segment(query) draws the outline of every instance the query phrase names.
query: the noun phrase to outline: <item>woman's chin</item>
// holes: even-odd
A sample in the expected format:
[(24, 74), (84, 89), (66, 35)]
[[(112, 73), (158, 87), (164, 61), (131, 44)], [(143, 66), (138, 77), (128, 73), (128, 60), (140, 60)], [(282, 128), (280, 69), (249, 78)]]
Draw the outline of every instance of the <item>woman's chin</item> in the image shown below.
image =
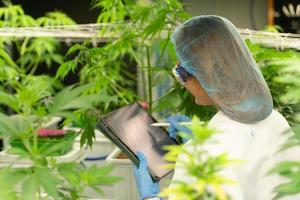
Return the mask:
[(195, 98), (195, 103), (198, 105), (203, 105), (203, 103), (199, 100)]
[(195, 103), (198, 105), (205, 106), (212, 105), (211, 102), (207, 102), (200, 100), (196, 98), (195, 99)]

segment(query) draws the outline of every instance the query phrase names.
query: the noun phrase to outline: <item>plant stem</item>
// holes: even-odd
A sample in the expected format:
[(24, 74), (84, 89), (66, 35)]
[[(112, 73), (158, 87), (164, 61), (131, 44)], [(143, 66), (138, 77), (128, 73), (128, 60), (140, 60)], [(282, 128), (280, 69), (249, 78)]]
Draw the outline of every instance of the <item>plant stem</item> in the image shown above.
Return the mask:
[[(165, 51), (170, 39), (171, 31), (173, 27), (172, 24), (168, 30), (167, 38), (162, 50), (162, 53), (161, 53), (156, 65), (158, 66), (160, 62), (163, 57), (163, 56), (165, 53)], [(175, 13), (173, 20), (174, 21), (175, 21), (177, 17), (177, 13)]]
[(158, 66), (163, 57), (164, 56), (167, 45), (169, 42), (170, 33), (169, 31), (168, 36), (162, 50), (162, 53), (161, 53), (156, 65)]
[(149, 94), (148, 96), (149, 110), (150, 115), (152, 112), (152, 77), (151, 70), (150, 55), (150, 50), (149, 46), (146, 46), (147, 60), (148, 76), (148, 86)]
[(38, 199), (41, 200), (42, 200), (41, 189), (39, 186), (38, 191)]
[(101, 78), (102, 77), (107, 81), (108, 81), (109, 84), (110, 82), (110, 86), (119, 96), (126, 104), (130, 104), (129, 103), (121, 94), (116, 87), (117, 87), (117, 84), (115, 84), (100, 71), (102, 70), (96, 70), (101, 74)]
[[(140, 84), (142, 85), (143, 89), (143, 91), (146, 91), (146, 87), (144, 70), (144, 64), (142, 59), (139, 59), (135, 52), (134, 52), (132, 48), (130, 48), (129, 51), (130, 55), (133, 56), (133, 57), (137, 64), (137, 69), (138, 67), (137, 73), (140, 73), (141, 78), (141, 82)], [(143, 93), (142, 98), (144, 98), (144, 100), (148, 97)]]
[(33, 76), (39, 64), (37, 61), (32, 68), (30, 72), (31, 76), (32, 74)]
[(29, 41), (29, 39), (27, 38), (25, 38), (21, 46), (20, 51), (20, 56), (23, 56), (26, 50), (27, 45)]

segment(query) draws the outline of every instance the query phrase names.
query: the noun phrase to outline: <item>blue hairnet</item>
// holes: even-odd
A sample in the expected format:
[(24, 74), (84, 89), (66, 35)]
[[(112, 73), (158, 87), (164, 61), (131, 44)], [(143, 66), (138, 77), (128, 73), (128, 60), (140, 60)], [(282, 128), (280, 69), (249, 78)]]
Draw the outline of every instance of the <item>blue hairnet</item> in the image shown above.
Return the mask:
[(236, 121), (244, 123), (253, 123), (267, 118), (272, 111), (273, 107), (272, 98), (268, 87), (261, 72), (244, 42), (234, 25), (228, 20), (222, 17), (211, 15), (204, 15), (191, 18), (175, 29), (175, 31), (172, 35), (171, 39), (174, 45), (180, 64), (192, 75), (198, 80), (203, 88), (211, 99), (227, 116)]

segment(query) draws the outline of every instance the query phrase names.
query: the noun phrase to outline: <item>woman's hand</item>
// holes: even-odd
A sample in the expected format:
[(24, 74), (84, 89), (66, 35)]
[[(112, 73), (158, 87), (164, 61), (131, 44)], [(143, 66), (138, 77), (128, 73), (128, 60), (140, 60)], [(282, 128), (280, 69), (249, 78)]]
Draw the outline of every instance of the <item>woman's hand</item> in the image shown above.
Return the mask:
[(135, 177), (138, 189), (140, 195), (140, 199), (143, 200), (149, 198), (158, 196), (159, 192), (159, 182), (154, 182), (151, 177), (149, 173), (148, 168), (147, 160), (145, 156), (142, 152), (137, 152), (137, 156), (140, 162), (139, 165), (139, 167), (136, 167), (136, 165), (133, 166), (134, 172)]
[[(184, 132), (190, 134), (193, 132), (189, 129), (179, 124), (178, 122), (188, 122), (192, 120), (188, 117), (184, 115), (173, 115), (175, 116), (171, 116), (166, 119), (166, 122), (170, 123), (170, 127), (168, 128), (168, 132), (170, 137), (176, 140), (178, 132)], [(188, 140), (188, 138), (182, 138), (183, 143), (186, 143)]]

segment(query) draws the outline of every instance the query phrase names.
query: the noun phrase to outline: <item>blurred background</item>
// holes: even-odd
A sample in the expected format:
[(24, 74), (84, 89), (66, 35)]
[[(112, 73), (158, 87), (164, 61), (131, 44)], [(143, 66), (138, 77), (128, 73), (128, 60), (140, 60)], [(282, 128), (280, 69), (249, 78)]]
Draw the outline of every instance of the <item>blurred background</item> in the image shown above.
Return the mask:
[[(186, 10), (193, 16), (204, 14), (210, 14), (219, 15), (229, 19), (231, 21), (239, 28), (247, 28), (257, 30), (263, 29), (268, 25), (276, 24), (281, 26), (285, 32), (295, 33), (299, 33), (300, 25), (300, 12), (299, 8), (300, 0), (229, 0), (225, 1), (221, 0), (183, 0), (182, 2)], [(42, 16), (47, 12), (55, 10), (60, 10), (67, 14), (79, 24), (86, 23), (94, 23), (96, 20), (98, 15), (98, 11), (90, 9), (91, 2), (78, 0), (66, 0), (62, 1), (56, 0), (33, 0), (29, 1), (23, 0), (12, 0), (13, 3), (22, 5), (26, 13), (36, 18)], [(143, 0), (146, 2), (150, 2), (150, 0)]]

